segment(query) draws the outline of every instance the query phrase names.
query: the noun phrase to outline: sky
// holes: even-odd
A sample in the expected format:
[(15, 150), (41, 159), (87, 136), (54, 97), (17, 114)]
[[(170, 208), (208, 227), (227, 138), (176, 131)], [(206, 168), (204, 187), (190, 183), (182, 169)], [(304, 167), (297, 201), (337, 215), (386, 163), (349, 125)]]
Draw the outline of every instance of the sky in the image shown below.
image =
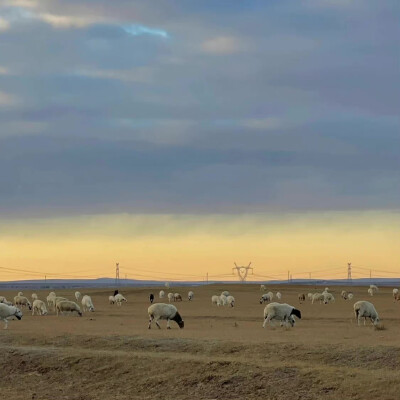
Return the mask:
[(0, 280), (42, 277), (44, 273), (54, 277), (114, 276), (115, 262), (120, 262), (122, 276), (168, 280), (225, 276), (231, 279), (233, 262), (246, 266), (251, 260), (257, 280), (267, 276), (287, 276), (288, 269), (297, 278), (314, 270), (322, 277), (346, 277), (347, 261), (359, 267), (360, 278), (371, 269), (399, 275), (400, 200), (400, 64), (400, 3), (395, 0), (312, 0), (184, 1), (68, 0), (0, 0)]

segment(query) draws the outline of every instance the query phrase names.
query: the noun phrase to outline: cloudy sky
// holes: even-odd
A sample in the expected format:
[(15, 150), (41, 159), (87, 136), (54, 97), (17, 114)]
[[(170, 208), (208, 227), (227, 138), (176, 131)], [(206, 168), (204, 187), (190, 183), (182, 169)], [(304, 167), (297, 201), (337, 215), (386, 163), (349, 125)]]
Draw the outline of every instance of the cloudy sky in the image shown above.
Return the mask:
[[(31, 271), (48, 271), (59, 265), (61, 270), (81, 271), (84, 264), (94, 274), (107, 275), (115, 261), (121, 261), (133, 277), (136, 268), (167, 273), (187, 271), (189, 264), (197, 274), (229, 272), (233, 261), (258, 263), (258, 270), (271, 273), (271, 261), (276, 271), (314, 269), (345, 265), (349, 258), (356, 264), (395, 271), (398, 261), (400, 178), (399, 135), (400, 84), (399, 73), (400, 3), (395, 0), (224, 1), (30, 0), (0, 0), (0, 237), (0, 266)], [(307, 235), (323, 231), (330, 246), (320, 246)], [(194, 251), (201, 235), (201, 252)], [(371, 249), (379, 241), (381, 248)], [(312, 240), (315, 252), (309, 250)]]

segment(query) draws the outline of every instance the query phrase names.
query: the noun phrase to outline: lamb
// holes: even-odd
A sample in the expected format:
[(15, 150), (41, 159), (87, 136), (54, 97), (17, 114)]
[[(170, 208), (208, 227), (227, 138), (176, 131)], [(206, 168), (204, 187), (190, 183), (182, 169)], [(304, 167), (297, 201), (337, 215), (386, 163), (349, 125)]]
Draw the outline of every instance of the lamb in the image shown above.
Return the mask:
[(79, 300), (81, 296), (81, 293), (78, 291), (75, 292), (75, 297), (76, 301), (80, 301)]
[(301, 303), (305, 301), (306, 297), (304, 293), (302, 293), (298, 295), (299, 302)]
[(122, 294), (118, 293), (118, 294), (114, 296), (115, 301), (117, 305), (118, 306), (122, 306), (122, 302), (127, 302), (127, 300)]
[(3, 303), (0, 303), (0, 320), (4, 321), (4, 329), (8, 329), (8, 318), (10, 318), (14, 316), (20, 321), (23, 315), (22, 313), (17, 307), (8, 305)]
[(276, 295), (277, 299), (280, 300), (282, 296), (280, 292), (277, 292)]
[(149, 296), (150, 303), (152, 304), (154, 301), (154, 295), (151, 293)]
[(82, 313), (80, 307), (76, 303), (72, 301), (64, 300), (65, 301), (60, 301), (56, 303), (56, 313), (58, 317), (60, 312), (61, 313), (66, 312), (71, 312), (71, 313), (75, 312), (81, 317), (82, 317)]
[(170, 303), (174, 298), (174, 294), (172, 293), (168, 293), (168, 296), (167, 296)]
[(109, 304), (115, 304), (115, 297), (113, 296), (109, 296)]
[(262, 295), (260, 299), (260, 304), (265, 303), (263, 302), (268, 302), (272, 301), (273, 297), (272, 295), (271, 297), (271, 292), (269, 292), (267, 293)]
[(374, 290), (372, 288), (368, 288), (368, 290), (367, 290), (369, 295), (372, 296), (374, 295)]
[(189, 291), (188, 294), (188, 300), (191, 301), (192, 301), (194, 297), (194, 293), (193, 291)]
[(159, 293), (159, 298), (161, 298), (159, 299), (164, 298), (165, 294), (165, 293), (162, 289)]
[(322, 303), (324, 299), (324, 294), (320, 293), (314, 293), (312, 299), (312, 303), (313, 305), (315, 301), (320, 301), (318, 302)]
[(224, 291), (220, 294), (226, 296), (227, 297), (231, 294), (227, 291)]
[(395, 288), (393, 290), (393, 295), (394, 301), (400, 300), (399, 291), (399, 289)]
[(158, 328), (161, 329), (158, 320), (167, 320), (167, 329), (171, 329), (170, 324), (170, 320), (175, 321), (181, 329), (184, 328), (184, 322), (181, 316), (174, 305), (162, 303), (152, 304), (148, 309), (149, 321), (148, 329), (151, 329), (151, 325), (154, 319)]
[(349, 292), (348, 294), (348, 298), (349, 300), (353, 299), (353, 293)]
[(282, 304), (273, 302), (267, 305), (264, 310), (264, 319), (263, 328), (265, 328), (266, 324), (274, 320), (278, 320), (285, 324), (289, 323), (293, 327), (295, 323), (294, 315), (301, 320), (301, 311), (292, 306), (284, 303)]
[(14, 297), (14, 304), (17, 306), (27, 306), (29, 309), (30, 311), (32, 308), (32, 306), (30, 302), (26, 297), (17, 295), (17, 296)]
[(81, 302), (82, 304), (82, 308), (83, 312), (89, 311), (90, 312), (94, 312), (95, 310), (91, 297), (87, 295), (84, 295)]
[(175, 293), (174, 296), (174, 300), (175, 302), (180, 301), (182, 301), (182, 297), (179, 293)]
[(227, 304), (231, 306), (232, 307), (234, 307), (235, 303), (235, 298), (232, 296), (228, 296), (227, 299)]
[(36, 293), (32, 293), (31, 297), (33, 301), (37, 299), (38, 299), (38, 297)]
[(47, 299), (47, 304), (49, 308), (52, 307), (55, 309), (55, 300), (56, 296), (54, 292), (52, 292), (47, 296), (46, 301)]
[(348, 298), (348, 292), (344, 290), (341, 292), (341, 296), (343, 300), (347, 300)]
[(331, 302), (334, 302), (335, 300), (334, 296), (330, 293), (326, 293), (326, 292), (323, 294), (324, 298), (323, 300), (324, 304), (327, 304)]
[(36, 299), (33, 301), (32, 314), (33, 316), (35, 313), (35, 311), (37, 315), (47, 315), (48, 312), (45, 304), (42, 300)]
[(211, 299), (212, 303), (213, 304), (217, 304), (218, 307), (220, 304), (220, 297), (217, 295), (213, 295)]
[(353, 307), (354, 307), (355, 317), (358, 322), (358, 326), (360, 323), (361, 318), (364, 318), (364, 326), (367, 318), (370, 318), (371, 322), (375, 325), (377, 325), (379, 321), (379, 317), (377, 312), (373, 304), (367, 301), (359, 301), (355, 303)]
[(265, 285), (260, 285), (260, 289), (261, 291), (265, 291)]

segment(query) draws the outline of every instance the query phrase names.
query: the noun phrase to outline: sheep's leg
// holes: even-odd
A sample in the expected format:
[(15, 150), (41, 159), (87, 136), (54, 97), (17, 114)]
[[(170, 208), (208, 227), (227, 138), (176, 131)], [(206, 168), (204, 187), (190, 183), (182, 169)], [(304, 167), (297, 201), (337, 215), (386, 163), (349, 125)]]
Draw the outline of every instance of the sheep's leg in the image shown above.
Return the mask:
[(170, 321), (168, 318), (167, 320), (167, 329), (171, 329), (170, 325)]
[(149, 322), (148, 329), (151, 329), (151, 326), (153, 318), (152, 316), (149, 316)]
[(158, 328), (161, 329), (161, 327), (158, 321), (158, 319), (155, 319), (155, 322)]
[(6, 330), (8, 327), (8, 321), (5, 317), (5, 319), (3, 319), (4, 323), (4, 329)]
[(269, 315), (267, 315), (264, 320), (263, 327), (264, 329), (266, 325), (266, 324), (271, 321), (271, 319)]

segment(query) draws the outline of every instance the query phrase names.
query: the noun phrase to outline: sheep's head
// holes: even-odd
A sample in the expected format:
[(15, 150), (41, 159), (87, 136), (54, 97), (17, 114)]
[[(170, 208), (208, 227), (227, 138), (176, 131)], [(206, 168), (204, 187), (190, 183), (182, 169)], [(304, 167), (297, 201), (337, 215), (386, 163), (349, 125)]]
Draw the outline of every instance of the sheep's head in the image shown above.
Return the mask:
[(16, 310), (14, 314), (17, 319), (20, 320), (21, 320), (23, 315), (21, 311), (21, 309), (20, 311), (17, 307)]
[(174, 320), (182, 330), (183, 327), (184, 329), (184, 321), (179, 313), (180, 312), (176, 312), (175, 316), (171, 319)]

